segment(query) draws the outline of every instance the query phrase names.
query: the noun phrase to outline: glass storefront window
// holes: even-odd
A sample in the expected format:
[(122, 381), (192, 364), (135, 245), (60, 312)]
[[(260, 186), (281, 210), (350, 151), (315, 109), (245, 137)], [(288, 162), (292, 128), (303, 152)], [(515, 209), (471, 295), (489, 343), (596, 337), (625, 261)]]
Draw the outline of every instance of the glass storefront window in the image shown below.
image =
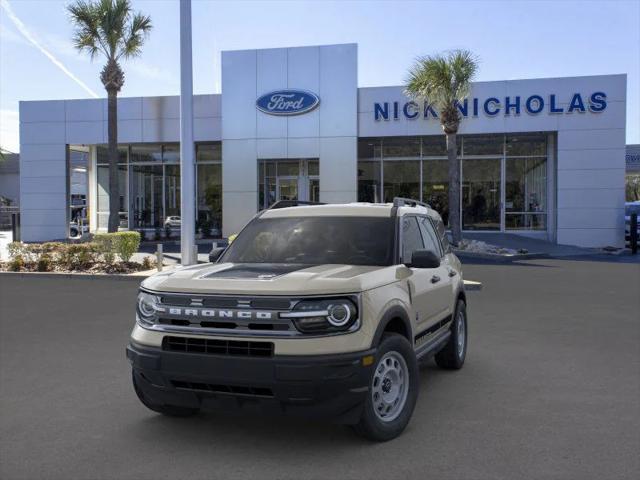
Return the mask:
[(138, 144), (136, 145), (131, 145), (131, 157), (130, 159), (131, 163), (144, 162), (158, 162), (158, 163), (162, 161), (162, 146), (159, 144)]
[(198, 163), (203, 162), (207, 162), (216, 161), (218, 162), (222, 160), (221, 147), (221, 142), (206, 144), (198, 144), (196, 147), (196, 160)]
[(358, 180), (358, 202), (369, 202), (376, 203), (381, 202), (380, 173), (380, 161), (359, 161), (357, 166)]
[(131, 165), (130, 170), (131, 194), (131, 207), (132, 219), (131, 224), (132, 228), (162, 228), (164, 220), (163, 197), (163, 165)]
[[(446, 156), (446, 139), (444, 135), (438, 136), (425, 136), (421, 138), (422, 144), (422, 156)], [(460, 141), (458, 141), (458, 150), (460, 150)]]
[[(108, 153), (108, 147), (104, 145), (98, 145), (96, 148), (97, 164), (109, 164)], [(118, 164), (126, 164), (128, 155), (128, 148), (125, 146), (118, 146)]]
[(546, 206), (547, 178), (546, 171), (547, 167), (546, 158), (534, 157), (530, 158), (506, 158), (505, 163), (505, 229), (530, 229), (534, 230), (546, 228)]
[(540, 133), (527, 133), (525, 134), (512, 134), (506, 135), (506, 156), (546, 156), (547, 152), (547, 138), (546, 134)]
[(500, 200), (501, 196), (501, 158), (495, 159), (464, 159), (462, 163), (462, 230), (500, 230), (501, 222)]
[[(109, 206), (109, 169), (108, 165), (97, 165), (97, 202), (96, 202), (98, 218), (98, 228), (108, 228)], [(127, 165), (118, 165), (119, 205), (120, 228), (128, 228), (128, 195), (127, 172)]]
[(218, 235), (222, 227), (222, 165), (218, 163), (216, 164), (201, 164), (197, 165), (197, 217), (199, 222), (210, 222), (213, 230), (218, 230)]
[(420, 161), (416, 160), (414, 161), (389, 161), (384, 163), (384, 168), (383, 172), (384, 178), (384, 202), (392, 202), (394, 197), (402, 197), (420, 199)]
[(367, 159), (379, 159), (381, 156), (381, 139), (375, 138), (360, 138), (358, 141), (358, 160)]
[(165, 217), (174, 216), (180, 216), (180, 165), (165, 165), (164, 182), (165, 211), (164, 213)]
[(180, 149), (179, 144), (168, 144), (163, 146), (163, 153), (162, 158), (164, 163), (179, 163), (180, 159)]
[(503, 155), (504, 139), (504, 135), (466, 135), (462, 137), (463, 147), (463, 154), (465, 157), (473, 155)]
[(382, 140), (382, 154), (383, 158), (420, 158), (421, 142), (420, 137), (389, 137)]
[(445, 224), (448, 224), (448, 218), (449, 214), (448, 207), (448, 192), (449, 188), (448, 175), (448, 160), (427, 160), (423, 162), (423, 171), (422, 194), (423, 201), (427, 203), (440, 214)]

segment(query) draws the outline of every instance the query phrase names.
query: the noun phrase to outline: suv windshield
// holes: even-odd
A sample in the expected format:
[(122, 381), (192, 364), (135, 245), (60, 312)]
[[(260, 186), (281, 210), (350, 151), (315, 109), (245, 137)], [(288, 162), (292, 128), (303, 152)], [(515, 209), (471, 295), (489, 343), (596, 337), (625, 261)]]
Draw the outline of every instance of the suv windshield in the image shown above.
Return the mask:
[(393, 218), (369, 217), (339, 217), (316, 216), (312, 217), (257, 218), (247, 225), (233, 242), (219, 262), (250, 263), (326, 264), (375, 265), (385, 266), (392, 264), (394, 227)]

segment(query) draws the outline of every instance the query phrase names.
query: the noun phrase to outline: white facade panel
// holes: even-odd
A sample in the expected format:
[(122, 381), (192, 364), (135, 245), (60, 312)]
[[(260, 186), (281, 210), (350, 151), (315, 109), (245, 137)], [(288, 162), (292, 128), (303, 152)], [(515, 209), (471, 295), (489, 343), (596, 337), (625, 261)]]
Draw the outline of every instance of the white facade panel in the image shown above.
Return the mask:
[(338, 197), (349, 202), (357, 201), (357, 137), (325, 137), (320, 139), (320, 199), (324, 202), (336, 202)]
[[(143, 142), (142, 128), (143, 122), (141, 119), (134, 119), (122, 120), (118, 119), (118, 143), (139, 143)], [(105, 145), (108, 141), (108, 123), (106, 120), (103, 124), (103, 137)]]
[[(224, 142), (222, 149), (223, 162), (222, 167), (223, 187), (223, 191), (231, 191), (238, 192), (255, 191), (257, 184), (257, 170), (256, 139), (244, 139), (242, 140), (229, 140)], [(254, 214), (257, 203), (250, 205)]]
[(232, 52), (222, 52), (222, 85), (224, 93), (222, 99), (223, 139), (237, 139), (256, 138), (257, 134), (256, 127), (256, 112), (255, 103), (257, 92), (256, 84), (257, 54), (255, 50)]
[(222, 133), (221, 131), (222, 127), (221, 117), (196, 117), (194, 120), (194, 142), (216, 141), (220, 141)]
[[(587, 188), (594, 189), (602, 188), (609, 189), (621, 188), (624, 184), (624, 180), (625, 170), (624, 169), (599, 169), (577, 170), (558, 170), (557, 177), (558, 190), (569, 189), (583, 189)], [(561, 156), (558, 160), (561, 161)]]
[(106, 111), (105, 106), (107, 102), (103, 99), (84, 99), (80, 100), (65, 100), (65, 120), (68, 122), (102, 122), (105, 118)]
[[(558, 151), (567, 150), (614, 149), (625, 148), (625, 128), (619, 128), (617, 129), (603, 129), (561, 130), (558, 134)], [(624, 169), (624, 155), (620, 164)]]
[(320, 47), (300, 47), (287, 49), (288, 69), (287, 87), (293, 89), (304, 90), (320, 94), (321, 102), (320, 106), (312, 111), (302, 115), (298, 115), (287, 117), (287, 131), (286, 135), (290, 138), (301, 137), (316, 137), (320, 136), (320, 112), (324, 110), (323, 96), (320, 90)]
[[(127, 120), (139, 120), (143, 118), (142, 110), (143, 98), (139, 97), (123, 97), (118, 99), (117, 106), (118, 104), (118, 121)], [(108, 118), (108, 105), (105, 99), (103, 106), (103, 120), (106, 122)]]
[(65, 122), (65, 102), (58, 100), (52, 100), (50, 101), (26, 102), (23, 101), (19, 103), (19, 113), (20, 123), (41, 122)]
[[(282, 86), (287, 84), (287, 51), (284, 49), (268, 49), (256, 51), (256, 58), (257, 63), (256, 72), (256, 96), (260, 96), (275, 90), (282, 89)], [(287, 128), (287, 118), (270, 115), (256, 115), (255, 106), (252, 110), (252, 114), (248, 119), (249, 122), (255, 117), (257, 133), (256, 134), (257, 138), (280, 138), (286, 136)]]
[(621, 161), (624, 165), (625, 149), (594, 149), (592, 150), (564, 150), (560, 152), (562, 159), (558, 166), (558, 170), (578, 170), (595, 169), (620, 168)]
[(161, 97), (146, 97), (142, 98), (142, 119), (179, 119), (179, 114), (180, 98), (177, 96), (163, 96)]
[[(233, 234), (237, 234), (254, 215), (258, 201), (257, 192), (254, 187), (254, 191), (240, 192), (225, 192), (223, 199), (223, 236), (227, 237)], [(250, 210), (254, 212), (253, 214), (247, 215), (247, 206), (251, 206)]]
[(211, 94), (209, 95), (194, 95), (193, 100), (193, 104), (194, 118), (215, 117), (221, 117), (221, 94)]
[(287, 158), (287, 142), (285, 138), (261, 138), (256, 140), (256, 154), (258, 159), (278, 159)]
[(142, 120), (142, 142), (178, 142), (180, 137), (180, 126), (178, 118), (165, 118), (163, 119), (148, 119)]
[(320, 138), (316, 137), (310, 138), (287, 138), (287, 158), (320, 158)]
[(561, 209), (582, 208), (598, 208), (621, 209), (624, 202), (624, 195), (617, 186), (616, 188), (584, 188), (562, 189), (557, 192), (557, 202)]
[(320, 96), (325, 100), (320, 109), (320, 136), (357, 136), (357, 45), (353, 44), (320, 47)]
[(38, 122), (20, 123), (20, 138), (21, 144), (44, 144), (65, 143), (65, 124), (63, 120), (62, 122)]
[(575, 245), (590, 248), (597, 248), (605, 246), (613, 246), (617, 247), (621, 245), (623, 241), (623, 233), (618, 229), (607, 229), (587, 227), (589, 228), (570, 229), (558, 228), (557, 239), (557, 243), (563, 245)]
[(66, 122), (65, 129), (66, 135), (65, 139), (67, 144), (97, 144), (104, 143), (106, 139), (105, 138), (103, 128), (104, 122), (100, 121), (75, 121), (73, 122)]

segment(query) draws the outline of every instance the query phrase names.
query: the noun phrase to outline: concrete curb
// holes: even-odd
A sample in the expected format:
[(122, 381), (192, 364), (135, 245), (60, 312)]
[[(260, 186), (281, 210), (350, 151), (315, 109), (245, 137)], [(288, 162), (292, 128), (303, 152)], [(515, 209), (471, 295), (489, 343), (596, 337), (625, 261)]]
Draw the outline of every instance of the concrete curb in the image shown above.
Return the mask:
[(481, 252), (473, 252), (454, 250), (455, 255), (462, 261), (467, 260), (489, 260), (498, 263), (509, 263), (517, 261), (537, 259), (549, 258), (552, 256), (547, 253), (538, 253), (516, 254), (507, 255), (501, 254), (496, 254)]
[(57, 279), (66, 278), (84, 280), (98, 280), (102, 279), (117, 280), (131, 280), (140, 282), (144, 278), (148, 277), (151, 273), (144, 275), (139, 274), (149, 272), (136, 272), (136, 274), (104, 274), (82, 273), (52, 272), (9, 272), (1, 271), (0, 276), (12, 276), (15, 278), (44, 278)]

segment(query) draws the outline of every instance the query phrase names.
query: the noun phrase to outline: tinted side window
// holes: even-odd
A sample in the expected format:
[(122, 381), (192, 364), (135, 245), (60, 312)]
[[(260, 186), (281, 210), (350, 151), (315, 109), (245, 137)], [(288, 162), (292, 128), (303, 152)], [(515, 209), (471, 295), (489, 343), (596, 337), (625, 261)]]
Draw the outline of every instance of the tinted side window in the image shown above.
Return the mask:
[(407, 263), (411, 262), (411, 258), (414, 251), (420, 249), (424, 249), (422, 239), (416, 218), (412, 216), (406, 216), (402, 218), (402, 262)]
[(442, 253), (438, 239), (431, 223), (428, 218), (424, 217), (420, 217), (419, 220), (420, 229), (422, 233), (423, 238), (425, 247), (424, 248), (431, 251), (439, 257), (442, 257)]
[(435, 221), (437, 233), (440, 239), (445, 254), (451, 252), (450, 246), (446, 232), (445, 226), (442, 220)]

